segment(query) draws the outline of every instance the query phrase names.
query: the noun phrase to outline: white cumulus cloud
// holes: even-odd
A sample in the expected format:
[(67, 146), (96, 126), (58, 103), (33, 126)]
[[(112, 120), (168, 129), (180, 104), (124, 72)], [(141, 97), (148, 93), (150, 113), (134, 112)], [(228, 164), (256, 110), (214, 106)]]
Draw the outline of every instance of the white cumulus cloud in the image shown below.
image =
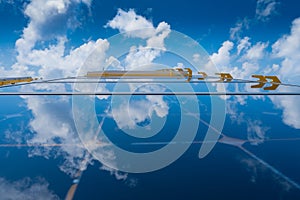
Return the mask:
[[(150, 38), (150, 37), (154, 36), (156, 31), (152, 23), (145, 18), (141, 16), (136, 14), (136, 12), (132, 9), (131, 9), (127, 12), (121, 9), (119, 9), (117, 14), (112, 20), (108, 22), (106, 26), (110, 27), (114, 29), (118, 29), (121, 32), (126, 32), (129, 36), (138, 37), (144, 39)], [(139, 30), (142, 29), (144, 30)]]
[(222, 71), (223, 69), (227, 69), (230, 64), (230, 61), (231, 57), (230, 52), (233, 48), (234, 47), (234, 43), (230, 41), (225, 41), (219, 49), (217, 53), (213, 53), (210, 57), (213, 63), (214, 63), (216, 67)]
[(239, 20), (235, 25), (234, 27), (230, 28), (230, 39), (240, 39), (241, 35), (244, 30), (249, 28), (249, 25), (251, 20), (247, 19), (249, 18), (244, 18), (243, 20)]
[[(283, 59), (282, 60), (279, 71), (279, 76), (282, 82), (298, 84), (300, 83), (300, 22), (300, 18), (298, 18), (293, 21), (291, 30), (290, 34), (285, 35), (281, 38), (272, 46), (273, 50), (273, 55), (277, 58)], [(298, 129), (300, 129), (300, 121), (298, 120), (300, 117), (300, 108), (299, 101), (298, 97), (292, 96), (273, 96), (275, 97), (270, 97), (275, 105), (283, 110), (283, 120), (286, 124)], [(300, 91), (296, 88), (290, 88), (281, 86), (277, 89), (282, 92), (291, 92)]]
[(36, 180), (32, 180), (29, 178), (25, 178), (21, 180), (15, 181), (9, 181), (1, 177), (0, 178), (0, 198), (4, 200), (10, 200), (8, 199), (19, 200), (31, 200), (42, 199), (53, 200), (57, 200), (60, 198), (48, 189), (49, 184), (44, 180), (40, 178)]
[(237, 48), (238, 52), (237, 50), (237, 53), (239, 56), (243, 50), (247, 50), (251, 45), (250, 41), (249, 43), (250, 38), (248, 37), (244, 37), (244, 38), (240, 40), (238, 45)]
[(169, 33), (171, 32), (170, 25), (165, 22), (160, 22), (157, 27), (154, 27), (153, 23), (142, 16), (136, 14), (136, 13), (132, 8), (127, 12), (121, 9), (119, 9), (117, 14), (112, 20), (108, 22), (106, 26), (114, 29), (118, 29), (122, 33), (130, 37), (146, 39), (146, 45), (132, 46), (125, 60), (126, 64), (125, 68), (129, 70), (138, 69), (140, 66), (147, 65), (153, 62), (154, 59), (158, 57), (165, 48), (164, 40), (168, 37)]
[(265, 21), (269, 20), (273, 15), (277, 13), (277, 10), (276, 10), (279, 4), (279, 2), (275, 0), (259, 0), (257, 1), (256, 10), (256, 17), (258, 20)]
[[(276, 41), (272, 47), (274, 56), (278, 58), (282, 58), (283, 59), (282, 66), (280, 70), (280, 75), (284, 78), (290, 79), (292, 77), (297, 76), (297, 74), (300, 74), (300, 66), (299, 68), (300, 60), (300, 54), (299, 56), (300, 48), (300, 18), (298, 18), (293, 21), (290, 34), (284, 35), (283, 37)], [(300, 82), (294, 78), (295, 79), (294, 81)]]
[(259, 42), (253, 46), (249, 49), (248, 49), (246, 54), (245, 57), (248, 60), (258, 60), (264, 58), (266, 51), (264, 50), (268, 47), (268, 43)]
[(76, 17), (76, 4), (83, 3), (89, 6), (92, 2), (88, 0), (83, 1), (77, 0), (59, 0), (45, 1), (33, 0), (25, 7), (24, 14), (29, 18), (29, 22), (26, 28), (24, 28), (22, 37), (16, 41), (16, 47), (18, 54), (17, 60), (20, 64), (24, 64), (23, 61), (31, 50), (31, 49), (35, 47), (36, 43), (42, 40), (53, 39), (60, 37), (65, 34), (66, 30), (71, 28), (72, 29), (76, 28), (80, 23)]
[(257, 145), (261, 143), (265, 140), (267, 130), (269, 130), (269, 128), (264, 126), (262, 122), (258, 120), (254, 120), (251, 119), (247, 120), (247, 133), (248, 139), (252, 145)]

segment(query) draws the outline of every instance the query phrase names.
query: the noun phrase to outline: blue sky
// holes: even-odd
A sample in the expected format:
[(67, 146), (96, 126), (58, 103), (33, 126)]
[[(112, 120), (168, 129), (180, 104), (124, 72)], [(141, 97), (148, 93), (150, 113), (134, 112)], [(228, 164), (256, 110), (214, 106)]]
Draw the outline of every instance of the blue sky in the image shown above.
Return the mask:
[[(139, 14), (153, 21), (156, 26), (160, 21), (165, 21), (171, 25), (172, 29), (182, 32), (192, 37), (203, 44), (210, 53), (216, 51), (223, 41), (227, 40), (230, 35), (230, 28), (235, 27), (236, 23), (245, 19), (250, 20), (249, 29), (243, 31), (242, 36), (250, 36), (253, 41), (268, 41), (273, 42), (284, 34), (288, 33), (292, 22), (295, 18), (299, 17), (298, 2), (294, 0), (281, 1), (273, 1), (277, 3), (268, 17), (269, 20), (263, 21), (256, 19), (257, 2), (255, 0), (239, 1), (226, 1), (216, 0), (212, 1), (186, 1), (183, 3), (175, 3), (171, 1), (156, 2), (150, 1), (143, 1), (143, 3), (136, 1), (125, 2), (121, 1), (114, 2), (106, 1), (93, 1), (89, 9), (84, 5), (76, 5), (76, 16), (82, 25), (74, 30), (67, 31), (74, 46), (81, 44), (83, 40), (109, 37), (117, 31), (108, 30), (103, 27), (107, 22), (115, 16), (118, 8), (126, 10), (133, 8)], [(1, 49), (8, 51), (13, 49), (16, 40), (22, 35), (22, 31), (31, 18), (24, 16), (24, 7), (26, 3), (19, 1), (12, 1), (12, 3), (6, 3), (3, 0), (0, 7), (2, 19), (0, 25), (5, 28), (1, 29)]]
[[(183, 61), (174, 57), (166, 58), (162, 56), (170, 40), (183, 46), (183, 38), (172, 38), (173, 30), (183, 33), (202, 45), (207, 52), (192, 53), (199, 46), (181, 49), (188, 54), (193, 63), (201, 63), (198, 69), (212, 74), (218, 71), (229, 72), (235, 77), (248, 79), (254, 74), (277, 75), (282, 82), (300, 84), (300, 3), (296, 0), (206, 0), (177, 2), (171, 1), (144, 1), (56, 0), (49, 1), (31, 0), (24, 1), (0, 0), (0, 76), (27, 76), (51, 78), (74, 76), (79, 72), (85, 72), (83, 66), (88, 65), (90, 60), (103, 65), (111, 62), (113, 67), (131, 70), (157, 61), (172, 61), (171, 67), (183, 67)], [(39, 97), (22, 97), (16, 100), (22, 110), (28, 111), (25, 121), (7, 129), (4, 136), (12, 140), (33, 144), (60, 142), (64, 145), (54, 150), (50, 148), (41, 149), (37, 148), (28, 151), (28, 155), (50, 157), (63, 156), (64, 161), (59, 164), (59, 169), (73, 178), (78, 170), (84, 171), (94, 159), (86, 155), (85, 149), (74, 146), (80, 143), (74, 122), (71, 102), (69, 98), (37, 96)], [(254, 146), (263, 143), (268, 139), (272, 122), (257, 114), (253, 117), (251, 106), (255, 107), (253, 102), (260, 102), (258, 110), (266, 103), (271, 110), (267, 110), (263, 116), (274, 116), (289, 133), (299, 133), (300, 125), (300, 115), (299, 96), (249, 97), (237, 96), (226, 99), (226, 113), (229, 121), (224, 129), (229, 132), (232, 123), (245, 132), (242, 139), (248, 139)], [(109, 118), (113, 116), (118, 128), (131, 130), (154, 116), (164, 119), (170, 113), (172, 104), (161, 97), (140, 99), (135, 99), (129, 107), (133, 110), (130, 115), (126, 115), (122, 103), (116, 106), (114, 114), (108, 107), (107, 97), (98, 97), (104, 108), (100, 107), (102, 114)], [(121, 32), (129, 40), (133, 38), (144, 43), (131, 47), (122, 58), (122, 62), (105, 54), (113, 47), (117, 49), (123, 47), (123, 44), (113, 43), (111, 38)], [(19, 87), (26, 90), (67, 91), (69, 87), (52, 84), (33, 87)], [(117, 180), (134, 181), (128, 174), (102, 166), (100, 169), (110, 172)], [(244, 84), (236, 87), (224, 89), (238, 91), (251, 91)], [(10, 112), (4, 120), (13, 119), (16, 124), (20, 116)], [(278, 92), (294, 92), (295, 88), (279, 86)], [(204, 53), (213, 62), (198, 61)], [(149, 88), (145, 87), (144, 91), (163, 90), (159, 87)], [(40, 180), (42, 188), (47, 187), (47, 182)], [(100, 87), (98, 91), (109, 91), (108, 87)], [(0, 183), (9, 185), (6, 180), (0, 178)], [(231, 132), (232, 136), (239, 135), (239, 132)], [(141, 28), (148, 28), (141, 31), (133, 31)], [(192, 118), (196, 113), (187, 113)], [(247, 159), (246, 165), (253, 164)], [(97, 56), (93, 57), (93, 52), (98, 52)], [(82, 89), (92, 89), (87, 87)]]

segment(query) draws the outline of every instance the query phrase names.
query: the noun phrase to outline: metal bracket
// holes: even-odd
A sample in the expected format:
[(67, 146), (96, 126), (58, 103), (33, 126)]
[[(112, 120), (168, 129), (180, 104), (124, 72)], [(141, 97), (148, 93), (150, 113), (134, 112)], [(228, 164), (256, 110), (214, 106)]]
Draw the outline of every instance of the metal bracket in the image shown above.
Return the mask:
[[(256, 75), (252, 75), (253, 78), (257, 78), (260, 80), (256, 81), (260, 83), (259, 84), (253, 85), (252, 84), (251, 88), (263, 88), (265, 90), (276, 90), (277, 88), (281, 83), (281, 82), (277, 76), (270, 76)], [(266, 83), (271, 83), (272, 85), (268, 87), (264, 87)], [(266, 80), (268, 79), (272, 80), (270, 81)]]
[(220, 76), (220, 80), (218, 81), (223, 82), (228, 82), (232, 81), (233, 77), (232, 78), (231, 74), (227, 73), (215, 73), (215, 74)]
[(189, 83), (192, 78), (192, 70), (189, 68), (184, 68), (186, 71), (187, 69), (188, 75), (187, 83), (188, 81)]
[(202, 75), (202, 78), (198, 78), (198, 80), (202, 80), (206, 79), (208, 75), (204, 72), (198, 72), (199, 75)]

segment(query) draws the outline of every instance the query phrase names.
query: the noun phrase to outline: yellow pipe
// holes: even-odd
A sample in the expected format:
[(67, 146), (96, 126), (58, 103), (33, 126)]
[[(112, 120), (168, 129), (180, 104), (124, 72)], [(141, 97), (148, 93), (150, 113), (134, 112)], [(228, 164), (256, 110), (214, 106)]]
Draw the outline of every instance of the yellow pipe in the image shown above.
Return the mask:
[(13, 77), (11, 78), (1, 78), (0, 81), (0, 86), (8, 85), (13, 84), (24, 82), (30, 82), (34, 80), (38, 80), (36, 79), (31, 78), (33, 77)]
[(185, 71), (184, 71), (181, 69), (164, 69), (166, 70), (148, 71), (114, 71), (92, 72), (88, 72), (86, 76), (89, 77), (117, 78), (125, 77), (123, 78), (130, 77), (135, 77), (139, 78), (144, 77), (150, 77), (157, 78), (155, 77), (163, 78), (161, 77), (172, 78), (189, 78), (191, 73), (190, 72), (189, 70)]

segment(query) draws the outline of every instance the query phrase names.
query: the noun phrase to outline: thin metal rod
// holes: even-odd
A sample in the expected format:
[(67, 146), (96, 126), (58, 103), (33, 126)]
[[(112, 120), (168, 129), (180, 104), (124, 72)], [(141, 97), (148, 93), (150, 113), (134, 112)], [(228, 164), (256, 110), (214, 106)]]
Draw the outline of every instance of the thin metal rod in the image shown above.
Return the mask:
[[(112, 80), (108, 81), (105, 79), (100, 79), (88, 78), (83, 76), (79, 76), (77, 77), (73, 77), (59, 78), (40, 81), (34, 81), (27, 83), (14, 84), (10, 85), (1, 86), (0, 88), (14, 87), (18, 86), (36, 84), (60, 83), (64, 84), (69, 83), (206, 83), (204, 84), (211, 83), (225, 83), (229, 84), (246, 83), (271, 83), (257, 80), (251, 80), (241, 79), (235, 78), (230, 81), (221, 81), (220, 82), (219, 77), (210, 76), (206, 78), (214, 79), (218, 79), (216, 80), (196, 80), (197, 76), (194, 76), (192, 80), (191, 81), (181, 80), (150, 80), (144, 80), (144, 81), (125, 79)], [(293, 87), (300, 87), (300, 85), (294, 84), (282, 83), (277, 83), (275, 82), (270, 84), (279, 85)], [(71, 80), (73, 79), (74, 81), (63, 81), (66, 80)], [(82, 80), (80, 81), (76, 81), (77, 80)], [(89, 80), (91, 81), (86, 81)]]
[(19, 86), (28, 85), (40, 83), (51, 83), (53, 81), (59, 81), (71, 79), (76, 79), (76, 77), (67, 77), (65, 78), (58, 78), (46, 80), (36, 81), (29, 82), (23, 83), (14, 84), (1, 86), (0, 88), (6, 88)]
[[(217, 79), (219, 79), (218, 80), (209, 81), (207, 80), (197, 80), (185, 81), (187, 80), (181, 81), (172, 80), (162, 81), (153, 80), (139, 81), (128, 81), (123, 79), (119, 79), (119, 81), (107, 81), (102, 79), (98, 79), (98, 81), (77, 81), (63, 82), (63, 83), (109, 83), (230, 83), (228, 84), (237, 83), (271, 83), (269, 82), (265, 82), (257, 80), (251, 80), (241, 79), (235, 78), (230, 81), (221, 81), (219, 80), (221, 78), (217, 77), (212, 77), (214, 76), (208, 78)], [(300, 87), (300, 85), (294, 84), (282, 83), (277, 83), (275, 82), (270, 84), (279, 85), (293, 87)], [(87, 80), (91, 78), (81, 77), (69, 77), (72, 79), (85, 79)], [(56, 81), (51, 81), (51, 80), (47, 83), (62, 83), (62, 82)], [(32, 82), (32, 84), (35, 83), (43, 83), (41, 82)], [(193, 79), (196, 79), (198, 77), (193, 77)]]
[(256, 80), (251, 80), (241, 79), (235, 78), (231, 80), (241, 81), (244, 81), (250, 83), (268, 83), (276, 85), (279, 85), (293, 87), (300, 87), (300, 85), (294, 84), (283, 83), (269, 82), (262, 81)]
[(94, 83), (183, 83), (187, 84), (192, 83), (199, 83), (203, 84), (212, 83), (251, 83), (248, 81), (233, 81), (229, 82), (211, 81), (199, 81), (193, 80), (188, 82), (186, 81), (176, 81), (172, 80), (168, 81), (159, 81), (155, 80), (151, 81), (152, 80), (140, 81), (128, 81), (124, 80), (116, 81), (110, 81), (102, 80), (96, 81), (90, 80), (92, 81), (59, 81), (41, 82), (32, 82), (32, 84), (57, 83)]
[(273, 96), (280, 96), (284, 95), (291, 96), (296, 96), (300, 95), (300, 92), (264, 92), (266, 93), (260, 92), (132, 92), (80, 92), (0, 92), (0, 96), (19, 95), (30, 96), (47, 95), (51, 96), (51, 95), (55, 96), (56, 95), (67, 95), (65, 96), (72, 95), (103, 95), (107, 96), (114, 95), (138, 95), (136, 96), (145, 95), (164, 95), (169, 96), (180, 95), (189, 96), (187, 95), (207, 96), (219, 96), (224, 95), (231, 96), (235, 95), (248, 96), (254, 95)]
[[(211, 143), (215, 143), (215, 141), (211, 140), (213, 141), (188, 141), (170, 142), (159, 141), (157, 142), (135, 142), (130, 144), (133, 145), (151, 145), (165, 145), (169, 144), (173, 145), (182, 144), (194, 144)], [(290, 141), (300, 141), (300, 138), (275, 138), (273, 139), (265, 139), (264, 142), (273, 142)], [(244, 143), (249, 142), (254, 142), (251, 140), (243, 140)], [(232, 138), (235, 139), (240, 139), (238, 138)], [(220, 141), (216, 141), (219, 142), (220, 144)]]

